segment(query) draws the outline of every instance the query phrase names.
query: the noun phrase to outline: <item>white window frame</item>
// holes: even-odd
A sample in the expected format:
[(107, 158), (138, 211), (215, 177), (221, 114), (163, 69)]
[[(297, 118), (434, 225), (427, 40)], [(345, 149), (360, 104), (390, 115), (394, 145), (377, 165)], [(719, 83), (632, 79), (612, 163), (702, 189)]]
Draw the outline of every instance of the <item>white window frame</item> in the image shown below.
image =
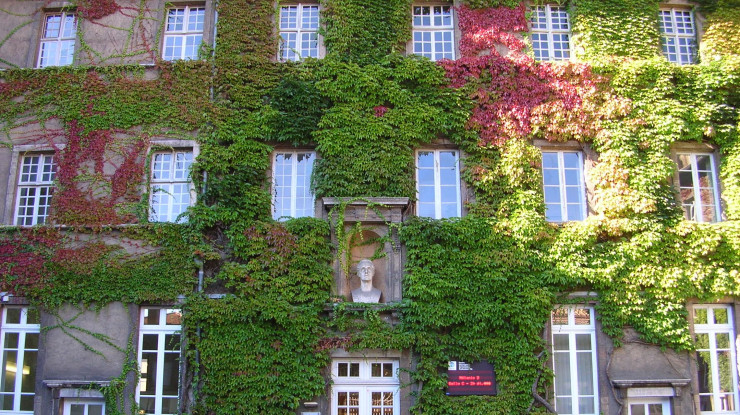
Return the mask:
[[(162, 46), (162, 59), (167, 61), (182, 60), (197, 60), (198, 56), (203, 40), (205, 24), (205, 5), (202, 4), (194, 6), (171, 7), (166, 9), (164, 23), (164, 34)], [(170, 18), (178, 16), (170, 16), (170, 12), (178, 12), (179, 10), (184, 12), (182, 24), (182, 29), (178, 30), (177, 29), (169, 30)], [(181, 43), (179, 47), (180, 51), (179, 56), (168, 56), (167, 51), (169, 41), (177, 42), (179, 39)], [(194, 53), (188, 53), (189, 47), (186, 42), (191, 39), (199, 39), (190, 48), (194, 47)], [(195, 16), (195, 29), (189, 29), (190, 18)], [(200, 16), (202, 16), (202, 21), (198, 21)]]
[[(661, 51), (668, 61), (681, 65), (694, 64), (697, 58), (697, 51), (696, 28), (695, 19), (692, 11), (687, 9), (667, 8), (661, 8), (659, 11), (659, 27), (661, 38)], [(673, 29), (672, 33), (666, 32), (666, 19)], [(689, 22), (681, 21), (683, 27), (678, 28), (679, 20), (688, 17)], [(675, 53), (671, 53), (667, 50), (669, 46), (675, 47)], [(689, 48), (682, 54), (680, 48)], [(668, 45), (670, 41), (674, 45)], [(683, 41), (686, 44), (682, 45)]]
[[(456, 212), (454, 216), (447, 217), (462, 217), (460, 170), (460, 154), (459, 150), (445, 149), (420, 149), (415, 152), (416, 179), (417, 197), (417, 205), (421, 203), (420, 200), (420, 170), (429, 168), (419, 168), (419, 157), (420, 153), (434, 153), (434, 184), (434, 205), (435, 213), (433, 219), (441, 219), (444, 217), (442, 213), (442, 197), (440, 153), (445, 152), (449, 152), (454, 153), (455, 159), (455, 190)], [(418, 215), (420, 210), (417, 206), (417, 213)]]
[[(560, 415), (599, 415), (599, 399), (597, 353), (595, 315), (594, 308), (589, 306), (559, 306), (555, 309), (567, 309), (568, 321), (567, 325), (556, 325), (553, 319), (555, 310), (551, 315), (551, 325), (552, 329), (551, 348), (553, 363), (553, 374), (557, 376), (555, 364), (555, 355), (560, 353), (569, 354), (571, 395), (560, 395), (557, 389), (557, 382), (553, 382), (555, 407)], [(577, 352), (584, 352), (576, 349), (576, 335), (590, 334), (591, 348), (590, 352), (591, 356), (593, 395), (582, 395), (579, 390), (578, 377)], [(593, 400), (594, 412), (579, 413), (578, 399), (591, 396)], [(568, 335), (569, 350), (565, 351), (555, 350), (555, 335)], [(567, 413), (558, 408), (557, 402), (559, 397), (566, 398), (570, 397), (573, 412)], [(575, 310), (588, 310), (590, 318), (588, 324), (576, 324)]]
[[(51, 202), (55, 188), (56, 171), (58, 167), (55, 161), (55, 155), (46, 153), (28, 153), (19, 158), (18, 175), (15, 203), (14, 222), (17, 226), (32, 226), (45, 223), (50, 213)], [(32, 215), (25, 214), (21, 209), (32, 209)], [(32, 158), (39, 158), (37, 163), (32, 162)], [(32, 174), (37, 177), (33, 180), (29, 180)], [(27, 196), (28, 192), (33, 192), (34, 196)], [(32, 168), (36, 168), (36, 173), (31, 173)], [(22, 200), (26, 201), (25, 205), (20, 204)]]
[[(558, 222), (563, 222), (579, 220), (585, 220), (588, 214), (586, 196), (584, 173), (584, 155), (582, 151), (574, 150), (554, 150), (542, 149), (542, 155), (549, 154), (557, 154), (558, 163), (557, 167), (558, 175), (558, 185), (547, 184), (545, 177), (545, 170), (555, 170), (551, 167), (545, 167), (544, 160), (542, 164), (543, 182), (543, 192), (546, 197), (548, 188), (558, 188), (560, 199), (558, 203), (562, 220), (558, 221), (548, 218), (547, 221)], [(565, 153), (570, 154), (576, 154), (578, 158), (578, 185), (566, 184), (566, 170), (575, 170), (574, 168), (565, 168)], [(567, 189), (578, 186), (578, 194), (580, 200), (576, 203), (568, 199), (567, 194)], [(568, 205), (579, 205), (580, 214), (580, 218), (570, 218), (568, 214)], [(548, 207), (547, 199), (545, 196), (546, 212), (546, 216)]]
[[(71, 65), (74, 60), (75, 45), (77, 34), (77, 29), (78, 21), (77, 16), (74, 12), (66, 11), (59, 11), (61, 12), (46, 13), (42, 22), (41, 35), (39, 43), (38, 54), (36, 68), (42, 68), (56, 66), (64, 66)], [(47, 37), (47, 24), (49, 24), (49, 20), (59, 16), (59, 29), (57, 35)], [(44, 52), (47, 47), (52, 47), (52, 57), (45, 56)], [(71, 17), (73, 28), (69, 31), (67, 26), (69, 17)], [(63, 51), (67, 51), (67, 55), (63, 56)], [(62, 62), (62, 58), (68, 58), (68, 60)]]
[[(697, 395), (701, 403), (701, 396), (711, 396), (713, 408), (722, 408), (724, 403), (721, 395), (732, 395), (735, 407), (717, 411), (700, 411), (701, 414), (740, 414), (738, 406), (739, 399), (738, 392), (738, 375), (737, 370), (736, 339), (734, 323), (733, 307), (728, 304), (703, 304), (693, 306), (694, 314), (694, 334), (707, 334), (709, 341), (709, 349), (696, 348), (696, 353), (705, 352), (710, 352), (710, 368), (712, 376), (712, 392), (702, 393), (697, 384)], [(730, 365), (732, 379), (731, 383), (736, 389), (732, 392), (724, 392), (719, 390), (720, 386), (719, 374), (718, 351), (724, 351), (728, 349), (717, 349), (716, 334), (727, 334), (729, 339)], [(727, 323), (714, 323), (714, 312), (719, 309), (727, 310)], [(696, 310), (707, 310), (707, 323), (697, 324), (696, 319)]]
[[(719, 182), (716, 170), (715, 159), (713, 153), (689, 152), (678, 152), (676, 157), (686, 156), (690, 156), (690, 169), (692, 176), (692, 187), (681, 186), (680, 175), (682, 171), (686, 173), (686, 170), (678, 170), (678, 187), (681, 206), (687, 219), (699, 222), (709, 222), (704, 216), (704, 206), (701, 197), (701, 188), (699, 178), (699, 172), (697, 160), (698, 156), (709, 156), (710, 171), (709, 171), (712, 182), (712, 192), (714, 204), (714, 210), (715, 222), (721, 221), (721, 204), (719, 188)], [(689, 204), (685, 203), (679, 193), (684, 189), (692, 189), (694, 197), (693, 202)]]
[[(542, 35), (547, 36), (546, 42), (548, 57), (537, 56), (536, 51), (545, 49), (543, 48), (535, 48), (535, 39), (531, 37), (532, 44), (535, 60), (542, 61), (569, 61), (572, 53), (571, 48), (571, 31), (570, 18), (566, 7), (547, 4), (532, 7), (532, 16), (530, 20), (531, 31), (531, 35)], [(561, 12), (565, 14), (565, 19), (566, 29), (560, 28), (555, 28), (556, 24), (553, 21), (554, 15)], [(538, 20), (541, 10), (545, 15), (544, 27), (540, 27), (542, 23)], [(555, 48), (556, 43), (566, 43), (568, 48)], [(555, 36), (559, 36), (562, 38), (557, 42), (555, 41)], [(556, 52), (562, 53), (562, 56), (556, 56)], [(565, 42), (562, 39), (563, 35), (566, 39)], [(537, 42), (543, 42), (540, 38)], [(561, 25), (561, 22), (556, 25)]]
[[(173, 192), (176, 186), (186, 186), (189, 202), (187, 206), (192, 206), (194, 199), (194, 195), (191, 177), (191, 165), (195, 161), (196, 153), (192, 148), (185, 148), (183, 149), (178, 149), (155, 151), (151, 153), (150, 178), (149, 213), (149, 222), (166, 222), (183, 223), (187, 221), (187, 217), (183, 214), (187, 212), (187, 207), (181, 211), (176, 211), (174, 197), (179, 195)], [(170, 165), (168, 170), (169, 178), (155, 178), (155, 172), (157, 155), (171, 155)], [(160, 215), (154, 211), (156, 198), (163, 196), (167, 198), (167, 202), (161, 204), (166, 206), (166, 216), (167, 220), (162, 220)], [(182, 155), (186, 158), (184, 162), (189, 163), (186, 177), (175, 177), (181, 169), (176, 169), (178, 155)], [(187, 160), (189, 154), (190, 160)]]
[[(297, 3), (280, 5), (278, 20), (280, 46), (278, 52), (278, 60), (282, 62), (291, 61), (299, 61), (308, 57), (317, 58), (321, 58), (322, 43), (322, 39), (319, 33), (321, 8), (318, 3)], [(295, 26), (288, 24), (284, 11), (295, 8), (296, 16), (296, 22)], [(314, 36), (315, 40), (308, 39), (305, 41), (311, 43), (315, 42), (315, 56), (311, 56), (312, 47), (304, 48), (304, 36)], [(295, 49), (285, 45), (289, 42), (284, 37), (295, 35)], [(316, 13), (316, 21), (314, 26), (312, 17), (314, 12)], [(308, 24), (304, 24), (304, 18), (309, 17)]]
[[(311, 150), (292, 150), (288, 151), (274, 151), (272, 158), (273, 164), (272, 177), (272, 213), (273, 219), (277, 220), (288, 217), (313, 217), (315, 214), (315, 197), (310, 187), (310, 183), (314, 165), (316, 158), (316, 152)], [(278, 160), (279, 155), (290, 155), (290, 184), (287, 186), (279, 186), (277, 181), (278, 179), (278, 170), (280, 167)], [(277, 210), (278, 189), (281, 187), (289, 187), (290, 193), (289, 197), (290, 205), (286, 212), (284, 207), (282, 212)], [(297, 205), (297, 201), (299, 197), (299, 190), (307, 192), (310, 196), (310, 203), (308, 208), (303, 212), (299, 212)], [(309, 155), (309, 164), (303, 169), (306, 173), (299, 176), (299, 164), (298, 157), (301, 155)], [(305, 180), (305, 183), (301, 185), (297, 184), (299, 179)]]
[[(400, 396), (399, 361), (394, 359), (357, 359), (348, 358), (344, 359), (333, 359), (331, 373), (333, 382), (331, 396), (331, 415), (339, 415), (338, 400), (339, 394), (355, 392), (359, 393), (359, 415), (372, 415), (372, 399), (372, 392), (388, 392), (393, 393), (393, 406), (383, 406), (384, 410), (391, 407), (394, 415), (400, 415)], [(392, 377), (372, 377), (372, 364), (392, 364)], [(339, 376), (339, 364), (359, 364), (359, 376)]]
[[(0, 330), (0, 356), (4, 358), (6, 350), (13, 350), (17, 351), (16, 360), (16, 374), (18, 367), (24, 367), (24, 362), (28, 352), (36, 352), (38, 357), (38, 348), (32, 349), (26, 347), (26, 339), (29, 334), (38, 334), (40, 342), (40, 324), (36, 323), (28, 323), (28, 319), (29, 307), (6, 306), (2, 310), (2, 326)], [(29, 410), (20, 410), (21, 396), (31, 397), (35, 397), (35, 391), (31, 392), (23, 392), (21, 389), (24, 375), (31, 376), (30, 369), (28, 374), (21, 372), (23, 376), (16, 376), (13, 392), (6, 393), (0, 391), (0, 395), (13, 396), (13, 409), (8, 411), (0, 410), (0, 414), (34, 414), (33, 409)], [(6, 337), (9, 334), (18, 334), (18, 345), (17, 349), (13, 348), (5, 349)], [(19, 323), (8, 323), (7, 318), (9, 309), (13, 309), (20, 310), (20, 319)], [(0, 367), (4, 374), (5, 368)], [(0, 366), (5, 362), (0, 361)], [(35, 373), (37, 368), (32, 371)], [(35, 385), (35, 378), (33, 382)]]
[(667, 397), (644, 397), (642, 398), (629, 398), (627, 402), (628, 406), (628, 411), (627, 415), (633, 415), (632, 410), (632, 405), (638, 405), (644, 407), (644, 414), (649, 414), (648, 409), (648, 405), (656, 405), (656, 404), (661, 406), (662, 415), (672, 415), (671, 408), (670, 399)]
[[(143, 345), (144, 335), (157, 335), (158, 342), (156, 354), (157, 358), (155, 395), (144, 395), (143, 398), (153, 398), (155, 402), (155, 414), (162, 415), (162, 403), (164, 398), (171, 399), (177, 398), (179, 406), (181, 388), (182, 386), (179, 371), (179, 363), (178, 366), (178, 395), (163, 395), (163, 375), (164, 371), (165, 355), (174, 353), (165, 342), (168, 335), (180, 335), (182, 340), (181, 331), (182, 325), (168, 325), (166, 320), (168, 312), (182, 312), (178, 309), (154, 307), (141, 307), (140, 314), (139, 334), (137, 358), (141, 375), (140, 382), (136, 386), (136, 402), (140, 403), (142, 398), (141, 391), (141, 382), (145, 380), (144, 375), (148, 369), (143, 367), (142, 361)], [(145, 317), (147, 312), (159, 312), (159, 323), (155, 325), (151, 324), (145, 324)], [(182, 358), (181, 350), (179, 350), (180, 357)], [(177, 412), (167, 415), (175, 415)], [(148, 354), (153, 351), (147, 350)]]
[[(449, 59), (454, 60), (456, 55), (455, 17), (453, 5), (449, 4), (422, 4), (412, 4), (412, 30), (411, 53), (426, 57), (433, 61), (444, 59)], [(444, 51), (444, 45), (449, 41), (445, 39), (439, 40), (435, 38), (438, 35), (450, 37), (451, 51)], [(417, 51), (417, 45), (427, 43), (431, 43), (431, 51), (425, 52), (422, 50)], [(449, 19), (449, 24), (435, 24), (435, 17), (439, 17), (442, 22)], [(423, 39), (418, 39), (419, 36), (423, 37), (425, 35), (429, 36), (428, 41)], [(429, 18), (429, 24), (422, 23), (424, 18)], [(421, 8), (421, 14), (417, 14), (417, 8)], [(428, 9), (429, 13), (424, 13), (424, 8)]]
[(71, 415), (72, 405), (84, 405), (83, 415), (89, 415), (89, 408), (91, 405), (100, 406), (102, 410), (101, 414), (105, 414), (105, 401), (102, 399), (80, 398), (64, 398), (63, 415)]

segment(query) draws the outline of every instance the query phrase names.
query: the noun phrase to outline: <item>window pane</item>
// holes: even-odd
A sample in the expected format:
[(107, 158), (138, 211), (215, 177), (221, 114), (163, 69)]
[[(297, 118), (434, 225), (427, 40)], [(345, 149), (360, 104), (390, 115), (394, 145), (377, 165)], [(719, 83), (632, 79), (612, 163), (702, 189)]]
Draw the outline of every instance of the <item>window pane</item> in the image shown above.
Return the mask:
[(714, 318), (714, 322), (717, 324), (726, 324), (729, 322), (728, 317), (728, 309), (726, 308), (714, 308), (713, 311)]
[(737, 370), (733, 368), (729, 351), (723, 351), (718, 353), (717, 357), (718, 363), (719, 387), (721, 392), (732, 392), (736, 389), (734, 387), (733, 376), (733, 370)]
[(24, 356), (23, 363), (21, 385), (21, 392), (26, 393), (34, 393), (35, 391), (36, 372), (38, 351), (25, 351)]
[(158, 354), (155, 352), (142, 353), (140, 365), (141, 377), (139, 386), (141, 395), (154, 395), (156, 392), (157, 368)]
[(594, 407), (594, 398), (588, 397), (580, 397), (578, 400), (579, 409), (579, 413), (582, 414), (590, 414), (595, 412)]
[(695, 307), (694, 310), (694, 324), (707, 324), (708, 320), (708, 310), (705, 308), (701, 308)]
[(571, 382), (570, 359), (570, 355), (567, 353), (555, 353), (553, 357), (554, 364), (555, 386), (556, 396), (571, 395)]
[(579, 352), (577, 355), (577, 374), (579, 395), (593, 395), (594, 393), (593, 377), (592, 354), (589, 352)]
[(15, 392), (15, 384), (17, 369), (17, 351), (5, 351), (3, 354), (3, 365), (2, 365), (4, 373), (0, 382), (0, 391), (5, 392)]
[(165, 395), (177, 395), (179, 388), (179, 353), (165, 353), (164, 362), (162, 392)]
[(554, 350), (568, 350), (570, 342), (569, 341), (569, 335), (567, 334), (554, 334), (553, 337), (553, 344)]
[(160, 315), (160, 309), (153, 308), (153, 309), (147, 308), (143, 310), (144, 316), (144, 325), (159, 325)]

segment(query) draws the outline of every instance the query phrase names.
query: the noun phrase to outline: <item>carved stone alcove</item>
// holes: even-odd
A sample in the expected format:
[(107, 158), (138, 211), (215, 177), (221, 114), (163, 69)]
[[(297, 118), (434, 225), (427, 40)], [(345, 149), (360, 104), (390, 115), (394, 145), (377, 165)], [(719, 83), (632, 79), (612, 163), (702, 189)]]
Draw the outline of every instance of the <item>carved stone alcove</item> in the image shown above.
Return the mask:
[[(330, 220), (332, 225), (332, 243), (338, 244), (337, 220), (343, 218), (342, 228), (347, 238), (352, 237), (347, 242), (349, 252), (350, 272), (347, 276), (341, 262), (336, 259), (334, 265), (335, 295), (347, 301), (352, 301), (351, 291), (360, 287), (360, 281), (357, 275), (357, 264), (361, 259), (370, 258), (377, 252), (383, 253), (382, 257), (372, 260), (375, 270), (373, 286), (381, 290), (380, 303), (398, 302), (402, 299), (401, 285), (404, 261), (404, 251), (400, 245), (397, 230), (393, 225), (402, 223), (409, 207), (409, 198), (388, 198), (371, 197), (362, 199), (339, 198), (322, 198), (324, 217)], [(359, 232), (353, 231), (358, 223), (362, 226)]]

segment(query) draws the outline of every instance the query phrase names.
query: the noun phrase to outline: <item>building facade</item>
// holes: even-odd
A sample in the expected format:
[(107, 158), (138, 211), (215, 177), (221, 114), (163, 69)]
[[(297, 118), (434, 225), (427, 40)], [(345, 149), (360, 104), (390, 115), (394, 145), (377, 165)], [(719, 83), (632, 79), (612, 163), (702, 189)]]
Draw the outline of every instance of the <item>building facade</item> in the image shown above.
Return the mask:
[(0, 2), (0, 192), (6, 196), (0, 207), (0, 414), (254, 414), (353, 415), (551, 413), (580, 415), (739, 414), (740, 216), (740, 4), (735, 0), (574, 0), (557, 2), (361, 0), (283, 1), (35, 0)]

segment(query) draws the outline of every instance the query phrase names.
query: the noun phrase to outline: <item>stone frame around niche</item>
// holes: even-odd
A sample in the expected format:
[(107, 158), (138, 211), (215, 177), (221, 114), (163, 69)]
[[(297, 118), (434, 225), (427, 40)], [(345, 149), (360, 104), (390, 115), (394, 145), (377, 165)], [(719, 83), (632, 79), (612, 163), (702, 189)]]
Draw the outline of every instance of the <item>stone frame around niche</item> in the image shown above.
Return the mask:
[[(332, 243), (336, 246), (338, 242), (336, 228), (340, 215), (338, 209), (343, 209), (344, 230), (348, 231), (360, 223), (363, 229), (363, 236), (369, 243), (351, 248), (351, 265), (348, 279), (338, 258), (333, 262), (334, 276), (333, 295), (346, 302), (352, 302), (351, 291), (359, 286), (359, 280), (356, 275), (356, 262), (363, 258), (369, 258), (377, 249), (385, 255), (372, 261), (376, 269), (373, 285), (381, 290), (380, 303), (391, 303), (400, 302), (402, 298), (402, 279), (405, 260), (405, 251), (399, 242), (398, 229), (394, 225), (402, 223), (409, 211), (409, 198), (372, 197), (364, 198), (322, 198), (323, 217), (331, 222), (332, 230), (331, 235)], [(384, 240), (381, 247), (371, 242), (373, 238)]]

